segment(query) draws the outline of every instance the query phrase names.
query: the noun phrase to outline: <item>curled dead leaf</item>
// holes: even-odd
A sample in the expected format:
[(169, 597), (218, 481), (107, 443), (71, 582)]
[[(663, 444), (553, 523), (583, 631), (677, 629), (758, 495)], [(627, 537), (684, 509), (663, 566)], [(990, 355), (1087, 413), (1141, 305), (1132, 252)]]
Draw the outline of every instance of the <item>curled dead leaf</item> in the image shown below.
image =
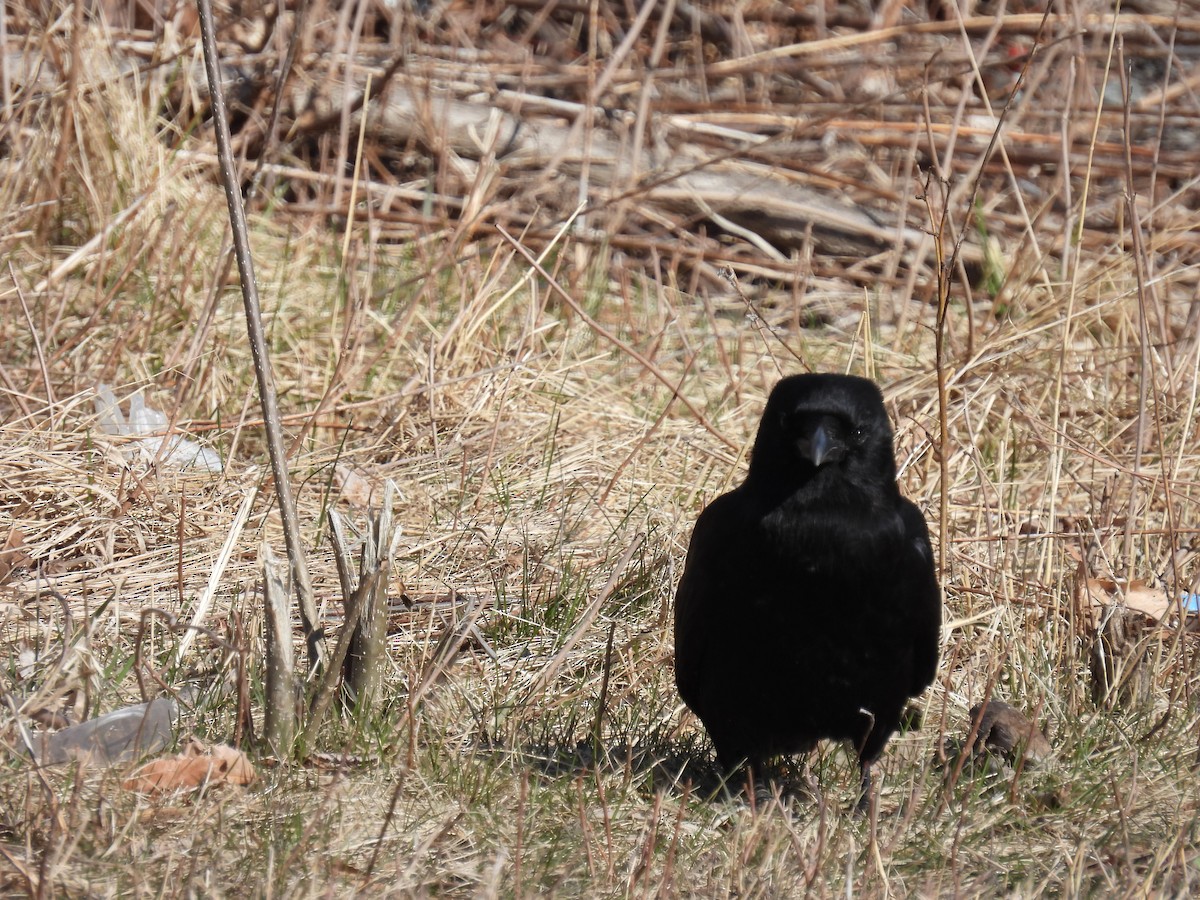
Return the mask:
[(1053, 749), (1042, 730), (1018, 709), (1002, 701), (991, 699), (972, 708), (969, 713), (976, 736), (972, 746), (972, 752), (977, 755), (986, 752), (996, 753), (1013, 762), (1021, 754), (1028, 762), (1039, 762), (1049, 757)]
[(0, 549), (0, 584), (6, 583), (10, 578), (14, 570), (32, 565), (34, 561), (26, 549), (23, 533), (15, 526), (11, 526), (4, 542)]
[(154, 760), (142, 766), (123, 782), (122, 786), (127, 790), (143, 793), (164, 793), (177, 790), (193, 790), (202, 786), (213, 786), (221, 784), (249, 785), (257, 778), (254, 767), (242, 752), (227, 745), (206, 746), (197, 741), (191, 741), (184, 753)]
[(1081, 566), (1075, 578), (1075, 605), (1095, 629), (1099, 626), (1107, 608), (1116, 603), (1120, 603), (1130, 610), (1140, 614), (1157, 623), (1164, 623), (1180, 612), (1181, 604), (1172, 599), (1164, 589), (1157, 588), (1144, 581), (1136, 580), (1123, 584), (1111, 579), (1085, 577)]

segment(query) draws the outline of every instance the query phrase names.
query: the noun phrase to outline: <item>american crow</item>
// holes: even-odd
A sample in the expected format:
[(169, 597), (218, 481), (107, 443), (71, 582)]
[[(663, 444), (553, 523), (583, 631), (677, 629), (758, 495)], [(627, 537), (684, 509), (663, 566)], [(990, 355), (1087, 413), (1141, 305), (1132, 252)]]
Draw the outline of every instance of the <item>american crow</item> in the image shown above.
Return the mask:
[(878, 387), (864, 378), (825, 374), (784, 377), (772, 391), (760, 423), (745, 482), (708, 505), (696, 523), (675, 600), (676, 680), (681, 697), (703, 722), (714, 743), (721, 766), (732, 773), (744, 760), (756, 769), (770, 756), (806, 752), (823, 738), (851, 741), (859, 756), (865, 801), (870, 784), (870, 767), (901, 720), (906, 701), (922, 692), (933, 680), (937, 666), (941, 603), (926, 523), (915, 505), (901, 496), (897, 486), (892, 432)]

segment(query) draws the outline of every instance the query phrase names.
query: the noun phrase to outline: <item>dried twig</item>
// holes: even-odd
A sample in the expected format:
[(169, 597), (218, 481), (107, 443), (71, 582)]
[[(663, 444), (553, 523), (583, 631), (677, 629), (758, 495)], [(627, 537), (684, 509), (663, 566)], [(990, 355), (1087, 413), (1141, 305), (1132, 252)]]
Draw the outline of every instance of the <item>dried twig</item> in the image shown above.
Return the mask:
[(275, 487), (284, 528), (293, 586), (298, 598), (302, 624), (308, 646), (310, 668), (319, 669), (324, 659), (324, 650), (288, 472), (273, 374), (267, 349), (240, 185), (235, 173), (228, 121), (225, 107), (213, 17), (210, 0), (199, 0), (200, 23), (220, 166), (229, 212), (235, 255), (238, 264), (249, 340), (251, 345)]

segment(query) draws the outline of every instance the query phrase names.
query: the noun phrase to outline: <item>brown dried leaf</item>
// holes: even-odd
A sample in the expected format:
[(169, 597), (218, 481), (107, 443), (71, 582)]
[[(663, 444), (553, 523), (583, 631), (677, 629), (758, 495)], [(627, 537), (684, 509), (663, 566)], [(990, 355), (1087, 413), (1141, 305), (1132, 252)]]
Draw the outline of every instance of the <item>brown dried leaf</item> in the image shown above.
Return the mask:
[(977, 705), (970, 710), (972, 729), (976, 731), (976, 736), (972, 749), (973, 753), (993, 752), (1014, 761), (1020, 748), (1027, 761), (1040, 762), (1051, 754), (1052, 748), (1044, 733), (1018, 709), (1002, 701), (993, 699)]
[(142, 793), (162, 793), (182, 789), (196, 789), (203, 785), (233, 784), (248, 785), (256, 779), (254, 767), (243, 753), (227, 745), (205, 746), (193, 740), (184, 753), (152, 761), (141, 767), (122, 784), (125, 789)]
[(27, 551), (23, 534), (16, 526), (11, 526), (4, 543), (0, 550), (0, 584), (6, 583), (15, 569), (30, 566), (35, 562)]
[(1133, 609), (1160, 620), (1177, 608), (1176, 604), (1172, 602), (1164, 590), (1157, 589), (1142, 581), (1135, 581), (1130, 583), (1124, 594), (1124, 601), (1127, 607)]
[(1177, 606), (1164, 591), (1140, 580), (1131, 581), (1122, 591), (1122, 585), (1112, 579), (1082, 577), (1082, 567), (1075, 580), (1076, 608), (1083, 612), (1093, 627), (1098, 627), (1106, 608), (1115, 603), (1122, 603), (1129, 609), (1148, 617), (1156, 622), (1160, 622), (1177, 610)]

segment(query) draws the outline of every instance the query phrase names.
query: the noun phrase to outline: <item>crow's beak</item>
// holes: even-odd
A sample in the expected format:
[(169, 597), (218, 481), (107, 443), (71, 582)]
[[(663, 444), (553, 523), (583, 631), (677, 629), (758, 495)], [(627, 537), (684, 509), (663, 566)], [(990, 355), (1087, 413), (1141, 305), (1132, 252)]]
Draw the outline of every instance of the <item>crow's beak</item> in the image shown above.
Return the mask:
[(834, 432), (826, 422), (819, 422), (809, 436), (801, 440), (799, 448), (802, 456), (810, 461), (815, 467), (819, 467), (828, 462), (838, 462), (844, 457), (846, 448), (839, 435)]

